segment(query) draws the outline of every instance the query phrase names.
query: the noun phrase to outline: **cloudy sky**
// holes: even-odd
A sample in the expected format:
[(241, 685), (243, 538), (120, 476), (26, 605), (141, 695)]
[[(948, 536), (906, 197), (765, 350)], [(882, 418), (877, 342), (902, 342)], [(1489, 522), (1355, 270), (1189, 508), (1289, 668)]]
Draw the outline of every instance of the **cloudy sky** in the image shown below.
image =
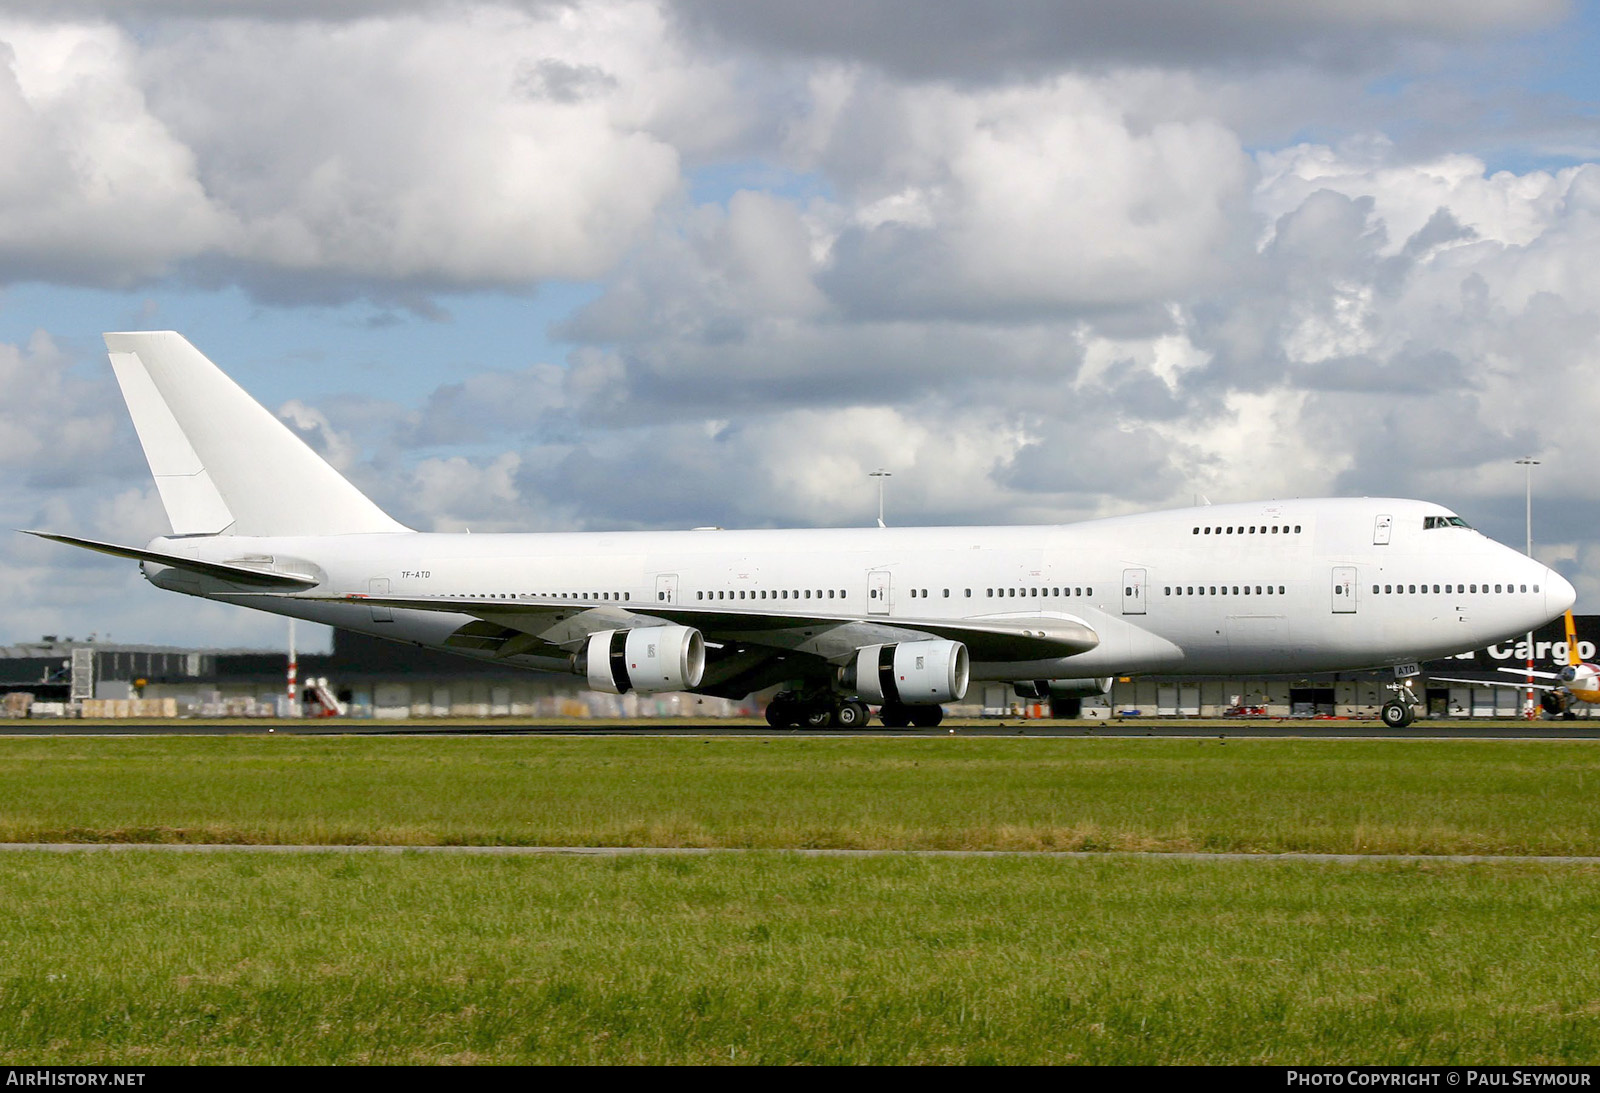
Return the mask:
[[(168, 530), (98, 337), (115, 329), (179, 329), (398, 518), (417, 529), (536, 530), (865, 524), (876, 515), (871, 469), (889, 468), (888, 515), (893, 524), (1069, 521), (1136, 510), (1267, 497), (1379, 494), (1433, 498), (1507, 543), (1523, 541), (1523, 455), (1544, 459), (1535, 476), (1535, 551), (1578, 584), (1581, 610), (1600, 611), (1600, 306), (1600, 12), (1557, 0), (1012, 0), (614, 0), (502, 3), (234, 0), (0, 0), (0, 498), (8, 523), (136, 543)], [(1, 641), (94, 631), (121, 641), (261, 645), (281, 643), (282, 621), (154, 591), (129, 566), (13, 534), (0, 538)]]

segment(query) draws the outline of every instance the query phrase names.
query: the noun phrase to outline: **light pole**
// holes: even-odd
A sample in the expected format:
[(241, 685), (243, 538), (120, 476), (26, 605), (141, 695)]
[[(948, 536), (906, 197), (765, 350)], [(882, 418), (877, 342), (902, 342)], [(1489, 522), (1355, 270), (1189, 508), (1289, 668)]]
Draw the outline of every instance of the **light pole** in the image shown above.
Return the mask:
[[(1514, 462), (1525, 468), (1525, 510), (1526, 532), (1526, 553), (1532, 559), (1531, 506), (1531, 476), (1532, 468), (1541, 464), (1541, 460), (1525, 457)], [(1527, 636), (1527, 688), (1525, 692), (1524, 717), (1531, 720), (1535, 715), (1533, 682), (1534, 678), (1533, 641), (1533, 634), (1530, 630)]]
[(881, 468), (873, 472), (869, 472), (869, 477), (877, 478), (878, 490), (878, 518), (877, 523), (880, 528), (886, 527), (884, 519), (884, 480), (893, 474)]

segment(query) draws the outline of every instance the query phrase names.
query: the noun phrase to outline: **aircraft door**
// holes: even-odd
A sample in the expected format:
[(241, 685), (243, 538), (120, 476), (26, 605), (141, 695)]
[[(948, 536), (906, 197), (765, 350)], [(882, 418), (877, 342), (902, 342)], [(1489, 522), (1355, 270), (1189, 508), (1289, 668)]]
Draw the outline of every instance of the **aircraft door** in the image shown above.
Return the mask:
[(891, 574), (888, 569), (868, 571), (868, 613), (874, 615), (886, 615), (890, 613)]
[(1357, 602), (1357, 569), (1352, 566), (1339, 566), (1332, 569), (1332, 613), (1355, 613)]
[[(373, 578), (369, 580), (369, 595), (376, 597), (387, 597), (390, 593), (390, 579)], [(380, 606), (371, 606), (371, 612), (372, 622), (393, 622), (393, 617), (391, 608)]]
[(666, 604), (676, 604), (678, 600), (678, 590), (679, 574), (658, 574), (656, 580), (657, 603)]
[(1391, 539), (1393, 520), (1392, 515), (1378, 515), (1375, 520), (1373, 545), (1388, 545)]
[(1123, 575), (1123, 614), (1146, 614), (1146, 569), (1126, 569)]

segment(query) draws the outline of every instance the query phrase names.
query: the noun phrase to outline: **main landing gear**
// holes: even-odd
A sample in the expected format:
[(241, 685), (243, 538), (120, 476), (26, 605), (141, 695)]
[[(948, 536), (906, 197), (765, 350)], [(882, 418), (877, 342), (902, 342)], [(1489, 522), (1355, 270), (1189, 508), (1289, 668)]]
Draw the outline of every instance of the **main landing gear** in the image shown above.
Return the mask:
[[(843, 696), (829, 692), (807, 694), (791, 691), (777, 693), (768, 704), (765, 717), (769, 725), (775, 728), (798, 727), (856, 729), (869, 725), (871, 713), (867, 705), (858, 698)], [(943, 711), (941, 706), (888, 704), (880, 708), (879, 717), (885, 727), (902, 728), (909, 726), (936, 727), (942, 722)]]

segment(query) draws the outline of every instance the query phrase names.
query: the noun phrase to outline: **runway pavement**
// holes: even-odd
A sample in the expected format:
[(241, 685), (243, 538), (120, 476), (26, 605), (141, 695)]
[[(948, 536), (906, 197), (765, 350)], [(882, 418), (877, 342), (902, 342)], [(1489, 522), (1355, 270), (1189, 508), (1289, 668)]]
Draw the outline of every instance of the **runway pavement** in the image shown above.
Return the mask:
[(657, 721), (533, 723), (513, 720), (456, 721), (290, 720), (261, 719), (222, 721), (186, 720), (133, 722), (60, 720), (20, 720), (0, 722), (0, 736), (301, 735), (365, 735), (388, 736), (437, 735), (770, 737), (774, 738), (875, 736), (902, 738), (963, 736), (967, 737), (1236, 738), (1600, 740), (1600, 721), (1422, 721), (1404, 729), (1388, 729), (1380, 721), (1302, 720), (1151, 720), (1069, 721), (1011, 719), (949, 722), (935, 729), (887, 729), (875, 725), (855, 730), (822, 729), (778, 730), (750, 721), (694, 721), (674, 719)]

